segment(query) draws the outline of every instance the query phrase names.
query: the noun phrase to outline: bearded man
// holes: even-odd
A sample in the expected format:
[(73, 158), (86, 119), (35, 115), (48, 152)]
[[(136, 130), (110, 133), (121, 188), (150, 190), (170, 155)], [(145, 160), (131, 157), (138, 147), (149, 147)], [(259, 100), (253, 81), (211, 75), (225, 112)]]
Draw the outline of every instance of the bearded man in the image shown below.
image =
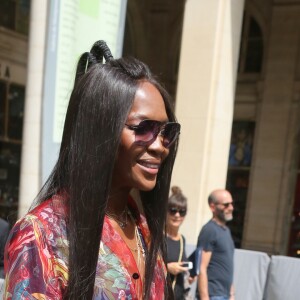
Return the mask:
[(203, 226), (198, 238), (197, 247), (202, 247), (202, 258), (200, 268), (200, 273), (198, 277), (198, 296), (202, 300), (234, 300), (233, 275), (234, 244), (230, 230), (225, 223), (233, 219), (233, 202), (231, 194), (227, 190), (217, 189), (212, 192), (208, 198), (208, 203), (213, 215), (211, 220)]

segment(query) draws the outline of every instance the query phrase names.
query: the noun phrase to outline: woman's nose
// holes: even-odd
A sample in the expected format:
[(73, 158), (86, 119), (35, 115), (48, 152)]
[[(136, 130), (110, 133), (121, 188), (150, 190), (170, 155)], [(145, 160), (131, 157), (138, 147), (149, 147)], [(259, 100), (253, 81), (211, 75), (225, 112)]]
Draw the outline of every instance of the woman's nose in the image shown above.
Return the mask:
[(158, 134), (156, 138), (148, 147), (149, 150), (151, 150), (163, 153), (164, 152), (167, 150), (168, 150), (165, 146), (164, 148), (163, 141), (163, 136), (159, 134)]

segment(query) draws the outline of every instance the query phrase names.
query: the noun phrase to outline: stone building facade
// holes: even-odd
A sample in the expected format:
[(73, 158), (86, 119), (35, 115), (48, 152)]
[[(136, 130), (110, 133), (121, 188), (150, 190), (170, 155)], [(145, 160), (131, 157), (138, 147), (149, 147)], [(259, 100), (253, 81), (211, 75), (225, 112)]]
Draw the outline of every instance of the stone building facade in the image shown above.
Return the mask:
[[(232, 192), (235, 202), (234, 220), (230, 225), (237, 247), (263, 251), (267, 253), (300, 256), (300, 121), (300, 0), (178, 0), (150, 1), (128, 0), (123, 54), (136, 56), (146, 62), (160, 77), (173, 97), (177, 116), (182, 126), (178, 156), (175, 166), (172, 183), (180, 186), (188, 199), (189, 212), (182, 227), (182, 233), (186, 236), (188, 244), (195, 244), (200, 227), (211, 217), (207, 202), (207, 196), (212, 189), (227, 187)], [(1, 94), (0, 134), (1, 152), (0, 183), (5, 187), (1, 189), (0, 212), (6, 218), (9, 210), (12, 216), (18, 207), (19, 216), (27, 210), (41, 185), (40, 172), (41, 140), (40, 136), (42, 87), (47, 8), (48, 0), (31, 0), (30, 5), (30, 35), (4, 24), (0, 24), (0, 84), (5, 87), (5, 97), (2, 87)], [(19, 162), (19, 171), (13, 170), (17, 188), (12, 197), (8, 188), (9, 170)], [(19, 102), (10, 109), (14, 93), (10, 91), (11, 86), (21, 93), (20, 86), (25, 88), (23, 107)], [(13, 137), (10, 120), (15, 124), (23, 123), (22, 137)], [(20, 147), (19, 160), (11, 158), (10, 153)]]

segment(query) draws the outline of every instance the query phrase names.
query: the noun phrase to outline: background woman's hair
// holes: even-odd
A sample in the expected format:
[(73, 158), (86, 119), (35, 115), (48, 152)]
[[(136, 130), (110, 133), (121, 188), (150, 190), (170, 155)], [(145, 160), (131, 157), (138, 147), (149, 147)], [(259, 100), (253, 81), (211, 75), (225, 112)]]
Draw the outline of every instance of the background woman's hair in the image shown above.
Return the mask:
[[(69, 214), (66, 220), (69, 244), (69, 278), (67, 290), (64, 299), (92, 299), (101, 237), (105, 214), (105, 210), (110, 189), (114, 164), (116, 157), (122, 131), (128, 115), (132, 106), (135, 94), (142, 80), (152, 83), (160, 92), (164, 100), (169, 121), (176, 121), (169, 99), (169, 95), (157, 81), (145, 64), (133, 58), (126, 58), (114, 59), (105, 56), (102, 45), (97, 41), (92, 48), (90, 53), (84, 53), (78, 63), (74, 87), (71, 95), (66, 117), (62, 141), (58, 160), (52, 172), (37, 198), (37, 203), (41, 203), (55, 194), (63, 191), (68, 196), (67, 203)], [(165, 227), (165, 220), (171, 176), (177, 149), (177, 141), (170, 149), (169, 155), (164, 161), (159, 171), (155, 188), (148, 192), (141, 192), (141, 199), (151, 235), (150, 249), (146, 258), (145, 277), (145, 299), (149, 298), (157, 256), (160, 252), (166, 259), (166, 246), (163, 232)], [(165, 298), (169, 300), (173, 293), (170, 285), (165, 283)], [(102, 64), (103, 56), (107, 59), (106, 63)]]
[(177, 186), (173, 186), (171, 189), (172, 194), (171, 195), (169, 198), (168, 203), (168, 207), (172, 207), (174, 206), (183, 208), (187, 208), (187, 199), (182, 193), (181, 189)]
[(180, 187), (176, 186), (172, 186), (171, 189), (172, 194), (182, 194), (182, 191)]

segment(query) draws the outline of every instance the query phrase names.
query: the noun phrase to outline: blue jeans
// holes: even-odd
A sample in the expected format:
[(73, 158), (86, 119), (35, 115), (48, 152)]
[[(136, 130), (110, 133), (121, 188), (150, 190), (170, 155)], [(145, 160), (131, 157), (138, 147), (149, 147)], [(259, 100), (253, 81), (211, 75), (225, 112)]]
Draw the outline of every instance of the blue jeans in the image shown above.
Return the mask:
[(214, 296), (210, 297), (210, 300), (229, 300), (229, 297), (225, 296)]

